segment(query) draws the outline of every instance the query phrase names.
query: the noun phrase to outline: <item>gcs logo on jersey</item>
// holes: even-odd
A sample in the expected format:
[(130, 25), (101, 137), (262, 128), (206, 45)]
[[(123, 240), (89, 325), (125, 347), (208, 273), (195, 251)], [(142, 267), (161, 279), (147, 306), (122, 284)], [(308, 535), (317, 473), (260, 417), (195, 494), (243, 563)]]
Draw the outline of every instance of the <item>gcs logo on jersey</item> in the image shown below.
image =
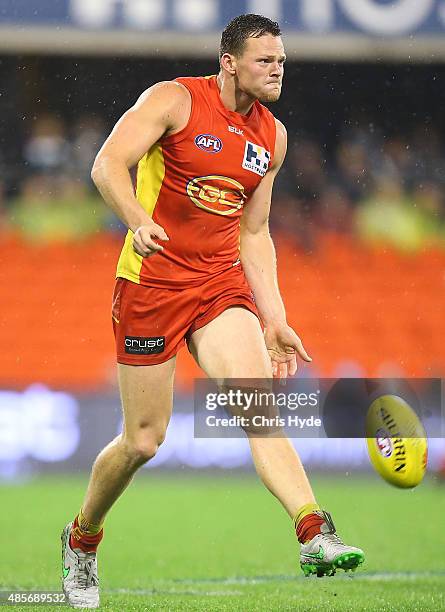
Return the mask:
[(218, 175), (206, 175), (208, 176), (197, 177), (189, 181), (186, 188), (187, 194), (191, 200), (196, 206), (209, 212), (225, 216), (228, 215), (239, 215), (246, 199), (243, 185), (231, 178)]
[(222, 141), (217, 137), (210, 134), (200, 134), (195, 137), (195, 145), (202, 150), (206, 152), (213, 153), (218, 153), (222, 150), (223, 146)]

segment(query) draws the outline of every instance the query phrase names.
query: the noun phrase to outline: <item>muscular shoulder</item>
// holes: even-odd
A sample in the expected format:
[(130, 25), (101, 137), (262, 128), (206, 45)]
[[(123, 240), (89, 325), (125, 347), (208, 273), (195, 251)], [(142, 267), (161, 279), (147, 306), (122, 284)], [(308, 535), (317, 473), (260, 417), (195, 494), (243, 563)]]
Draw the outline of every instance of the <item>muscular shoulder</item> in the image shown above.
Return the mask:
[(287, 131), (283, 123), (275, 117), (274, 117), (277, 133), (277, 138), (287, 140)]
[(283, 162), (286, 154), (287, 146), (287, 131), (284, 125), (281, 121), (274, 117), (276, 129), (275, 154), (274, 156), (273, 167), (279, 169)]
[(144, 105), (149, 100), (155, 101), (158, 100), (169, 105), (173, 105), (185, 100), (190, 99), (190, 95), (186, 87), (178, 81), (162, 81), (153, 85), (144, 91), (139, 98), (137, 104)]
[(163, 115), (168, 134), (172, 133), (182, 128), (187, 122), (190, 114), (191, 106), (191, 96), (187, 88), (182, 84), (176, 81), (163, 81), (155, 84), (143, 92), (134, 106), (134, 110), (152, 115), (157, 114), (156, 110)]

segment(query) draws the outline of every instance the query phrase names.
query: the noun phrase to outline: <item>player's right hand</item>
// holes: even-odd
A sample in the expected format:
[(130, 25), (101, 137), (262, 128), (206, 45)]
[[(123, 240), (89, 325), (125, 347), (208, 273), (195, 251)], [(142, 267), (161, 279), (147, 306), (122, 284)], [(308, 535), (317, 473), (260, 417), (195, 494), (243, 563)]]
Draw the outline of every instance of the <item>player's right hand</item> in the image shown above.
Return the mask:
[(156, 243), (153, 239), (168, 241), (169, 239), (166, 233), (162, 227), (153, 222), (150, 224), (141, 225), (134, 233), (133, 240), (133, 247), (136, 252), (143, 257), (148, 257), (157, 253), (163, 250), (163, 246)]

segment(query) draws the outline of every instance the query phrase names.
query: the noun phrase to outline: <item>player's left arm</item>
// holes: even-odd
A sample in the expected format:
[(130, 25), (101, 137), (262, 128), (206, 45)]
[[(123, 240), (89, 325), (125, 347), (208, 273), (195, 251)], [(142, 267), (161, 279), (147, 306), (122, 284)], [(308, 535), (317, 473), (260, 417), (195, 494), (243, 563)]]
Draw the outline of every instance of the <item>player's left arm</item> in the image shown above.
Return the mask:
[(306, 361), (311, 361), (305, 350), (299, 337), (287, 323), (285, 308), (279, 290), (277, 278), (275, 248), (269, 232), (269, 217), (274, 180), (284, 160), (287, 146), (287, 136), (285, 126), (276, 119), (276, 143), (273, 163), (249, 200), (242, 215), (240, 233), (240, 258), (247, 279), (254, 294), (257, 307), (265, 328), (265, 342), (271, 358), (274, 375), (283, 378), (295, 374), (297, 367), (297, 355)]

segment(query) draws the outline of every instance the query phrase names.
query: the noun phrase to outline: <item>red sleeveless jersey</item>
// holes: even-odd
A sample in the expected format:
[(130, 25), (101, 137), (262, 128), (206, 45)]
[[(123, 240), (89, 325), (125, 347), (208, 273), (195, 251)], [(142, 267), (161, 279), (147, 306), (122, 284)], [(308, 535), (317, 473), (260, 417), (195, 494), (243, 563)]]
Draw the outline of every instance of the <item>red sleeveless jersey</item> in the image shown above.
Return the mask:
[(274, 153), (276, 132), (275, 119), (268, 109), (256, 101), (247, 116), (226, 109), (220, 97), (216, 76), (177, 78), (189, 91), (192, 99), (191, 115), (187, 124), (179, 133), (161, 138), (138, 163), (136, 197), (155, 222), (164, 228), (170, 240), (161, 243), (164, 248), (163, 252), (144, 259), (135, 252), (132, 245), (133, 233), (129, 231), (118, 263), (117, 276), (148, 286), (164, 288), (178, 288), (196, 286), (239, 263), (239, 223), (244, 207), (270, 166)]

